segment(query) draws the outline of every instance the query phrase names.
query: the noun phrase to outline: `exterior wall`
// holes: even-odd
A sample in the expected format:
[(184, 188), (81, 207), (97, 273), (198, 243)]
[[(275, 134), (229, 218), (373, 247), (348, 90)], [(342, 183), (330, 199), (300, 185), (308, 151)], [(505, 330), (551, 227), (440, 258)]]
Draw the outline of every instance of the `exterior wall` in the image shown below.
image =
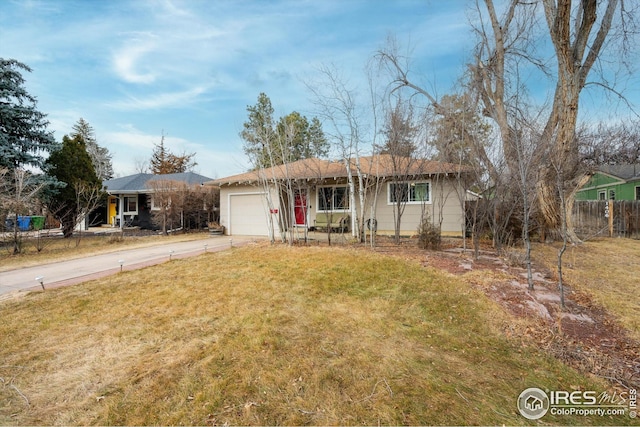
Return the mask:
[[(462, 236), (463, 222), (464, 217), (454, 179), (432, 179), (420, 180), (416, 182), (430, 182), (431, 201), (427, 203), (421, 203), (415, 204), (407, 203), (402, 216), (401, 235), (415, 235), (422, 218), (423, 209), (426, 209), (433, 222), (438, 223), (441, 210), (443, 215), (442, 230), (443, 235)], [(389, 203), (388, 188), (388, 182), (383, 182), (380, 186), (375, 209), (378, 234), (393, 234), (395, 229), (394, 222), (394, 214), (395, 204)], [(315, 187), (309, 190), (310, 200), (309, 223), (312, 227), (316, 217), (318, 205), (318, 191)], [(366, 202), (367, 206), (365, 210), (365, 222), (371, 215), (372, 207), (375, 198), (373, 193), (370, 193)], [(348, 187), (347, 181), (332, 181), (317, 187), (339, 185)], [(355, 202), (356, 200), (355, 214), (359, 213), (359, 201), (356, 193)], [(345, 211), (334, 211), (336, 215)], [(350, 216), (354, 219), (351, 211), (347, 211)]]
[[(455, 186), (455, 180), (435, 180), (421, 180), (417, 182), (429, 182), (430, 186), (431, 202), (414, 204), (406, 203), (401, 220), (401, 235), (415, 235), (422, 218), (423, 210), (427, 212), (432, 222), (437, 224), (442, 211), (442, 235), (457, 236), (462, 236), (463, 216), (459, 199)], [(395, 204), (389, 202), (388, 183), (384, 182), (381, 187), (376, 206), (377, 229), (379, 234), (393, 234), (395, 229), (394, 222), (394, 214)], [(366, 216), (369, 216), (370, 209), (368, 207)]]
[(604, 174), (596, 173), (583, 187), (581, 190), (576, 193), (576, 200), (599, 200), (598, 194), (604, 190), (606, 195), (605, 199), (609, 200), (611, 191), (615, 191), (615, 200), (636, 200), (636, 187), (640, 187), (640, 180), (627, 182), (623, 182), (619, 179), (613, 178)]

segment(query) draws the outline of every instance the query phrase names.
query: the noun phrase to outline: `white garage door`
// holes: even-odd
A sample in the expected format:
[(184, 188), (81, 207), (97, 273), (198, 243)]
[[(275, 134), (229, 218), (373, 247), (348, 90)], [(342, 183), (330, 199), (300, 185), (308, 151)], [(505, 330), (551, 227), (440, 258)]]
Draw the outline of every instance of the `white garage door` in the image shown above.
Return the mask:
[(259, 194), (233, 194), (229, 196), (230, 198), (230, 235), (268, 235), (267, 220), (264, 205), (263, 195)]

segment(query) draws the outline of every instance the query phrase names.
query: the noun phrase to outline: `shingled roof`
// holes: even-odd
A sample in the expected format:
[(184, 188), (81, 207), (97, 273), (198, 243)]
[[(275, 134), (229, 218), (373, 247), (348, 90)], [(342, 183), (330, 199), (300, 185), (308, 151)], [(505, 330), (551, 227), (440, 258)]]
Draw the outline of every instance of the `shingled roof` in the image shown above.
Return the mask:
[[(347, 178), (347, 171), (343, 161), (331, 161), (314, 158), (309, 158), (290, 163), (286, 165), (279, 165), (259, 171), (252, 171), (213, 180), (208, 184), (219, 185), (226, 185), (258, 182), (260, 178), (282, 180), (287, 178), (292, 179), (312, 179)], [(361, 171), (365, 174), (380, 177), (386, 177), (393, 176), (395, 171), (402, 171), (402, 175), (425, 176), (444, 174), (468, 173), (467, 168), (456, 164), (427, 160), (413, 159), (405, 157), (394, 157), (387, 154), (361, 157), (360, 162)], [(351, 166), (352, 175), (356, 175), (355, 161), (351, 160)]]
[(620, 165), (603, 165), (598, 168), (598, 171), (625, 180), (632, 180), (640, 177), (640, 164), (624, 164)]
[(107, 192), (112, 194), (137, 193), (151, 192), (151, 187), (150, 182), (157, 181), (171, 181), (182, 182), (191, 185), (200, 185), (212, 179), (193, 172), (186, 172), (180, 173), (157, 175), (146, 173), (140, 173), (136, 174), (104, 181), (103, 184), (106, 188)]

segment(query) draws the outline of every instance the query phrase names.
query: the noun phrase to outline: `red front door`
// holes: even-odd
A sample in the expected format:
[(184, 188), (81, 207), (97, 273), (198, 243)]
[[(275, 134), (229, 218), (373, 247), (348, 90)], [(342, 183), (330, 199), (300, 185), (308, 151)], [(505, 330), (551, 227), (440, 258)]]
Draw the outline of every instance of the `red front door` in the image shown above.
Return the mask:
[(307, 199), (305, 191), (296, 191), (294, 199), (294, 208), (295, 224), (301, 226), (307, 225)]

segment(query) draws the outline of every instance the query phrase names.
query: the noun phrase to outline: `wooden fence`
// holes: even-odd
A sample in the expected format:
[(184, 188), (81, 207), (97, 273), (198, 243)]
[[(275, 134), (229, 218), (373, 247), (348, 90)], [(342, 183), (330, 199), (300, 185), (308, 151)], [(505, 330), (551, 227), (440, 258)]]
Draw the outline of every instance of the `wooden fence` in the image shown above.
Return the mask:
[(577, 234), (581, 238), (585, 238), (597, 236), (614, 237), (627, 237), (640, 239), (640, 201), (608, 200), (601, 201), (576, 201), (574, 205), (572, 216), (574, 228)]

